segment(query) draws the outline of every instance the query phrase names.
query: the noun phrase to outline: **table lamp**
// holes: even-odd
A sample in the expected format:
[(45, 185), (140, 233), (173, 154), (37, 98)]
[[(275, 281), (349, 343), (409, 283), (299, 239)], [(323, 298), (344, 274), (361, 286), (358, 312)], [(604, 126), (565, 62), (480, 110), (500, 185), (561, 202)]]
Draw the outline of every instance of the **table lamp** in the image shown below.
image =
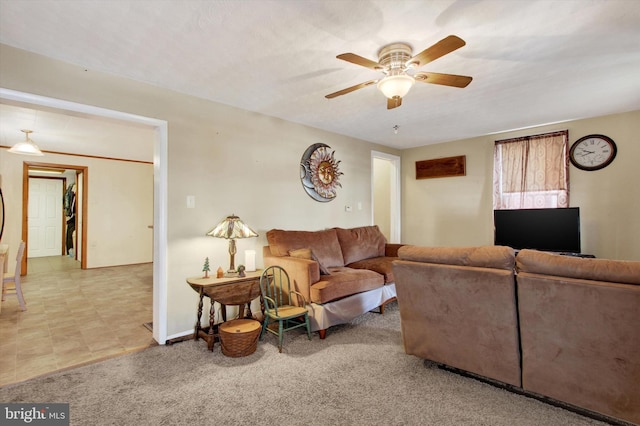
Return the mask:
[(256, 237), (259, 235), (250, 228), (250, 227), (241, 221), (239, 217), (233, 214), (223, 219), (219, 224), (209, 231), (206, 235), (219, 238), (224, 238), (229, 240), (229, 244), (230, 266), (227, 272), (229, 274), (235, 274), (236, 270), (234, 262), (234, 258), (237, 251), (236, 246), (235, 239), (243, 238)]

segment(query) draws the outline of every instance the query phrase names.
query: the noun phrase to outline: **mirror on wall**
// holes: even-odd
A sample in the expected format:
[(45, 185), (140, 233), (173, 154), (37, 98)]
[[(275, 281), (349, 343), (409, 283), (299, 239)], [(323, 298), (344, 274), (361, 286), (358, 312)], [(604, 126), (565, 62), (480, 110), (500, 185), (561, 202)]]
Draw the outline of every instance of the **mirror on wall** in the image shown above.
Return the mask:
[(2, 238), (4, 226), (4, 202), (1, 187), (0, 190), (0, 241)]

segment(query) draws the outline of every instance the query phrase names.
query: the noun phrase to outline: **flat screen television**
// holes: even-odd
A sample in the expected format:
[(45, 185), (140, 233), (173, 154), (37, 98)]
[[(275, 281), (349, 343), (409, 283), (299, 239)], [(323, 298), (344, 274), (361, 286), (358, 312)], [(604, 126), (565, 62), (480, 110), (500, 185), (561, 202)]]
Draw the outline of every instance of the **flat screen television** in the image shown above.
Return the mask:
[(510, 246), (515, 249), (534, 249), (544, 251), (571, 253), (581, 253), (580, 228), (580, 215), (578, 207), (568, 208), (524, 209), (510, 210), (494, 210), (494, 245)]

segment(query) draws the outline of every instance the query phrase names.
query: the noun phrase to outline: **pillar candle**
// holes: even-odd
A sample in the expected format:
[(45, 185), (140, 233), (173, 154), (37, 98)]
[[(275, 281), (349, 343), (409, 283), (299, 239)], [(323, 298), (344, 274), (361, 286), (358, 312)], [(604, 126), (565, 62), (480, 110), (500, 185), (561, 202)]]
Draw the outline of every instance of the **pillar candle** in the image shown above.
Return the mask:
[(255, 250), (245, 250), (245, 265), (246, 271), (255, 271), (256, 269), (255, 257), (256, 253)]

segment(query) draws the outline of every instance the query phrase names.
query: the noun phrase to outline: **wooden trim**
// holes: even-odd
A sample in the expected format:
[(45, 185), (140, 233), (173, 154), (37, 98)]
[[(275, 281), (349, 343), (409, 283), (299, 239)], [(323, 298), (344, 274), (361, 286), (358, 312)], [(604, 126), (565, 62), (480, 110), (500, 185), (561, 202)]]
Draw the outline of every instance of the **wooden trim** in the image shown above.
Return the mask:
[(458, 156), (427, 160), (416, 161), (416, 179), (423, 179), (447, 177), (462, 176), (466, 176), (466, 155)]
[[(45, 150), (41, 150), (41, 152), (45, 153), (62, 155), (75, 156), (79, 157), (99, 159), (117, 161), (131, 162), (135, 163), (148, 164), (154, 164), (153, 161), (134, 160), (111, 157), (98, 156), (92, 155), (71, 153)], [(0, 145), (0, 148), (4, 148), (8, 149), (12, 147), (10, 146)]]
[[(87, 269), (87, 236), (89, 219), (88, 221), (88, 167), (84, 167), (83, 169), (76, 169), (76, 179), (79, 173), (82, 173), (82, 224), (81, 243), (80, 247), (82, 248), (81, 265), (81, 269)], [(76, 210), (78, 207), (76, 203)], [(76, 222), (76, 229), (78, 227)], [(76, 237), (77, 239), (77, 232)]]

